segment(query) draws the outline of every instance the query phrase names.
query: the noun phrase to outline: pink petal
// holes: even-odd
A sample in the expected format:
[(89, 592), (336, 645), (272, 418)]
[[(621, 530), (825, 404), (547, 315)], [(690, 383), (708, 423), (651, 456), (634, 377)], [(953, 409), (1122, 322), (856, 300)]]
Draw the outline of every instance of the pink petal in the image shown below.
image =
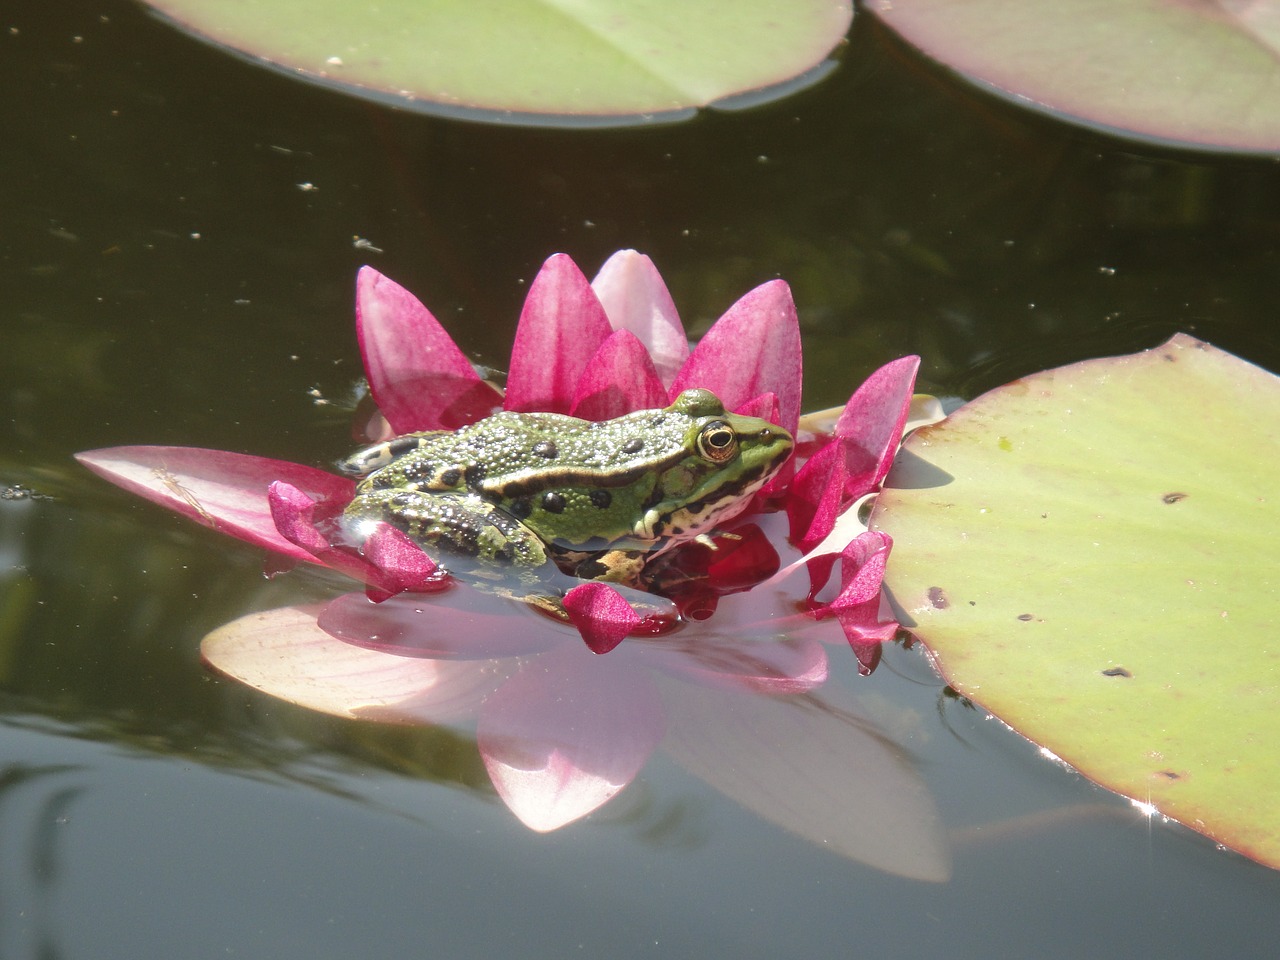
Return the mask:
[(505, 403), (505, 409), (523, 412), (542, 411), (569, 413), (579, 382), (590, 360), (612, 331), (604, 310), (584, 275), (567, 255), (557, 253), (547, 260), (532, 283), (520, 319), (513, 344)]
[(880, 658), (880, 648), (883, 643), (892, 641), (898, 630), (897, 621), (880, 619), (881, 599), (878, 595), (860, 604), (845, 608), (837, 614), (837, 618), (859, 663), (859, 672), (866, 676), (873, 671)]
[(914, 384), (920, 361), (919, 356), (907, 356), (886, 364), (874, 372), (851, 397), (835, 427), (835, 436), (840, 439), (846, 465), (845, 497), (855, 499), (877, 488), (889, 471), (902, 437), (902, 433), (909, 413)]
[(590, 361), (578, 384), (570, 413), (581, 418), (596, 421), (611, 419), (633, 411), (667, 406), (667, 394), (655, 370), (653, 362), (644, 346), (635, 335), (625, 330), (618, 330), (608, 337)]
[(865, 603), (878, 597), (889, 554), (892, 548), (892, 540), (887, 534), (877, 531), (868, 531), (853, 539), (845, 549), (841, 558), (841, 592), (831, 604), (831, 610), (838, 612)]
[(524, 606), (458, 584), (445, 591), (429, 594), (403, 593), (376, 604), (360, 594), (348, 594), (331, 601), (317, 617), (320, 628), (333, 637), (352, 644), (400, 656), (449, 660), (483, 660), (542, 652), (567, 640), (577, 647), (577, 639), (571, 629), (536, 614)]
[(578, 628), (586, 645), (593, 653), (604, 654), (613, 649), (640, 624), (642, 618), (620, 593), (605, 583), (593, 582), (578, 585), (568, 591), (562, 601), (572, 623)]
[(476, 739), (485, 765), (500, 797), (524, 824), (535, 831), (551, 831), (592, 812), (624, 788), (638, 773), (664, 735), (664, 719), (650, 673), (630, 658), (597, 657), (574, 643), (522, 663), (521, 670), (499, 688), (482, 709)]
[(403, 532), (385, 523), (377, 523), (374, 532), (366, 539), (361, 552), (372, 563), (395, 580), (403, 590), (417, 590), (430, 587), (439, 580), (437, 564), (411, 539)]
[(336, 640), (317, 627), (315, 607), (289, 607), (246, 615), (215, 630), (201, 641), (201, 655), (210, 667), (267, 694), (307, 708), (339, 716), (393, 723), (438, 724), (476, 713), (481, 702), (504, 678), (491, 662), (450, 663), (394, 656), (364, 649)]
[(351, 499), (354, 487), (350, 480), (294, 463), (215, 450), (184, 447), (150, 446), (126, 446), (89, 451), (75, 455), (82, 464), (116, 485), (203, 524), (253, 544), (298, 559), (314, 561), (313, 555), (283, 537), (273, 522), (266, 494), (270, 483), (284, 479), (336, 511)]
[(436, 429), (453, 429), (487, 416), (501, 405), (501, 396), (495, 388), (484, 382), (438, 321), (411, 293), (367, 265), (358, 274), (356, 304), (357, 335), (373, 397), (396, 434)]
[(794, 435), (799, 419), (802, 369), (800, 334), (795, 306), (788, 286), (783, 281), (777, 280), (759, 286), (742, 297), (719, 319), (702, 339), (678, 375), (671, 389), (672, 397), (687, 388), (702, 387), (714, 391), (730, 410), (736, 410), (755, 397), (771, 392), (777, 396), (780, 410), (780, 424)]
[(846, 462), (839, 442), (834, 440), (811, 457), (798, 471), (790, 484), (786, 506), (791, 539), (806, 554), (820, 543), (833, 528), (845, 505), (844, 493), (848, 476)]
[(384, 599), (406, 588), (393, 574), (384, 571), (353, 552), (332, 545), (318, 526), (320, 522), (332, 519), (333, 514), (328, 505), (314, 500), (305, 492), (283, 481), (275, 481), (269, 486), (267, 497), (273, 521), (282, 536), (309, 554), (311, 559), (369, 585), (378, 599)]
[[(664, 387), (669, 387), (689, 354), (688, 339), (668, 289), (650, 258), (633, 250), (623, 250), (615, 253), (607, 260), (591, 284), (614, 330), (628, 330), (639, 338), (649, 354)], [(654, 406), (665, 406), (665, 401)]]
[(850, 399), (836, 425), (834, 438), (809, 459), (797, 473), (790, 487), (787, 508), (792, 540), (806, 553), (824, 539), (848, 504), (878, 487), (890, 469), (907, 419), (919, 358), (910, 356), (889, 363), (875, 371)]

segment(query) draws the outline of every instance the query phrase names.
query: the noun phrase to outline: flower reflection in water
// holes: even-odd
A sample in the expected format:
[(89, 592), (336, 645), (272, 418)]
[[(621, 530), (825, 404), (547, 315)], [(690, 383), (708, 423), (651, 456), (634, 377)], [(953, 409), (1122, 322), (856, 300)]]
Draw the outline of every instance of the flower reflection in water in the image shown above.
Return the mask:
[[(452, 723), (474, 718), (478, 748), (500, 797), (534, 830), (553, 830), (596, 809), (632, 781), (663, 739), (686, 765), (770, 819), (890, 870), (935, 878), (946, 872), (932, 807), (907, 763), (886, 743), (813, 693), (827, 678), (826, 642), (846, 638), (868, 673), (897, 625), (881, 613), (880, 580), (891, 543), (856, 523), (856, 502), (880, 486), (907, 420), (918, 359), (911, 356), (882, 367), (856, 392), (829, 432), (800, 431), (801, 340), (791, 293), (781, 280), (763, 284), (736, 302), (691, 351), (667, 289), (647, 256), (622, 250), (590, 284), (567, 256), (552, 256), (532, 283), (517, 331), (505, 394), (483, 380), (427, 309), (401, 287), (367, 267), (357, 283), (357, 330), (377, 414), (362, 428), (366, 439), (461, 426), (501, 409), (557, 412), (594, 420), (665, 405), (686, 387), (710, 388), (731, 411), (773, 420), (797, 436), (798, 455), (712, 545), (695, 541), (668, 554), (652, 584), (675, 612), (663, 616), (603, 582), (578, 583), (563, 598), (573, 626), (450, 580), (409, 538), (384, 524), (359, 550), (329, 534), (354, 490), (351, 480), (303, 465), (218, 451), (168, 447), (121, 447), (82, 453), (80, 460), (110, 481), (215, 528), (290, 558), (324, 565), (365, 583), (366, 590), (317, 607), (291, 607), (245, 616), (206, 637), (202, 653), (214, 668), (273, 695), (325, 712), (383, 722)], [(779, 758), (789, 771), (775, 784), (763, 776)], [(886, 818), (905, 824), (900, 831), (885, 830)]]

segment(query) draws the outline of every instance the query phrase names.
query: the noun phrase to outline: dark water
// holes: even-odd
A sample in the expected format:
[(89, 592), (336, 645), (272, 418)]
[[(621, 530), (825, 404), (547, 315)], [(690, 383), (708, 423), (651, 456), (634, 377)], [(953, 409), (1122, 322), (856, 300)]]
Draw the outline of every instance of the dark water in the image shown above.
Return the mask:
[(840, 69), (820, 87), (768, 107), (659, 129), (603, 132), (496, 128), (399, 113), (296, 83), (185, 39), (126, 2), (66, 0), (0, 7), (0, 83), (5, 131), (0, 156), (0, 485), (35, 491), (41, 499), (0, 500), (0, 957), (443, 956), (1265, 957), (1274, 949), (1280, 876), (1157, 822), (1047, 761), (997, 723), (946, 698), (919, 653), (896, 648), (866, 681), (836, 647), (837, 678), (881, 731), (908, 750), (952, 833), (953, 879), (940, 885), (897, 878), (821, 850), (741, 810), (659, 753), (632, 787), (588, 821), (544, 837), (525, 830), (495, 798), (470, 740), (445, 731), (397, 731), (317, 717), (208, 677), (198, 663), (199, 637), (232, 617), (326, 589), (316, 582), (263, 581), (255, 552), (133, 501), (76, 468), (73, 451), (121, 443), (186, 443), (324, 464), (349, 448), (346, 416), (315, 398), (342, 398), (360, 369), (350, 314), (355, 268), (368, 261), (419, 294), (478, 360), (503, 366), (526, 284), (548, 253), (569, 251), (589, 274), (617, 247), (637, 247), (656, 259), (690, 328), (707, 323), (752, 285), (780, 274), (792, 283), (805, 327), (808, 407), (840, 403), (868, 370), (907, 351), (922, 354), (922, 387), (964, 397), (1044, 366), (1145, 347), (1185, 330), (1274, 370), (1280, 367), (1274, 320), (1280, 271), (1280, 170), (1273, 161), (1178, 154), (1057, 126), (961, 89), (863, 17)]

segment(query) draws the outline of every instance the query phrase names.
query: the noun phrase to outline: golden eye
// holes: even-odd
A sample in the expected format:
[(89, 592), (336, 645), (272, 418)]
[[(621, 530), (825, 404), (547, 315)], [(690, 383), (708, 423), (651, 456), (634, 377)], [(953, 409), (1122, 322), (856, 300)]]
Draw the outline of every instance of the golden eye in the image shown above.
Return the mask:
[(737, 435), (731, 426), (721, 421), (712, 421), (703, 428), (697, 439), (698, 452), (704, 458), (715, 463), (723, 463), (732, 458), (737, 450)]

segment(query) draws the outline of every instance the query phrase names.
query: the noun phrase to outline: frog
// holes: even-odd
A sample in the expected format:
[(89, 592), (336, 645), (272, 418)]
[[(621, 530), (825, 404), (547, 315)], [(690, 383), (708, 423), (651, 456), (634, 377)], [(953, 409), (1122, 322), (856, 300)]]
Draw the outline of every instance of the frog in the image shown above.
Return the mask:
[(346, 540), (358, 548), (380, 522), (406, 534), (447, 573), (473, 583), (487, 583), (505, 595), (536, 602), (560, 596), (576, 581), (599, 581), (643, 591), (646, 567), (678, 545), (707, 535), (742, 512), (790, 458), (795, 443), (789, 431), (767, 420), (731, 413), (711, 390), (695, 388), (682, 391), (668, 407), (634, 411), (613, 419), (592, 421), (557, 413), (503, 411), (457, 429), (406, 434), (359, 450), (339, 465), (343, 473), (357, 480), (355, 494), (340, 519)]

